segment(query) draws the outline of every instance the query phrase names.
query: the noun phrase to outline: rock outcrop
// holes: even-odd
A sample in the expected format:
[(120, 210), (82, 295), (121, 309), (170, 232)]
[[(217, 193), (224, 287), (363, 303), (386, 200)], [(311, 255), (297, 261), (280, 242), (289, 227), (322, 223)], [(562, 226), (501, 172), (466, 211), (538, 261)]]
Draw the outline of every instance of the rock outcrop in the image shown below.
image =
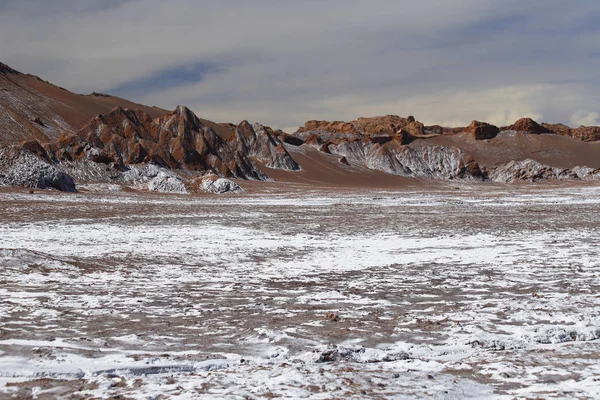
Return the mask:
[(301, 139), (292, 135), (291, 135), (280, 130), (275, 133), (281, 142), (295, 146), (300, 146), (304, 144), (304, 140)]
[(236, 151), (235, 147), (224, 140), (211, 128), (205, 126), (195, 114), (185, 107), (180, 106), (171, 113), (153, 120), (141, 110), (128, 110), (117, 107), (107, 114), (97, 116), (75, 135), (62, 135), (56, 143), (48, 146), (53, 156), (60, 160), (72, 160), (85, 158), (121, 169), (127, 165), (152, 163), (167, 168), (214, 172), (219, 175), (261, 180), (269, 179), (246, 153)]
[(53, 188), (61, 191), (70, 192), (76, 192), (76, 187), (72, 177), (53, 164), (45, 157), (33, 153), (23, 148), (6, 147), (0, 149), (0, 186), (17, 186), (42, 189)]
[(157, 176), (152, 179), (148, 184), (148, 190), (166, 193), (187, 193), (187, 191), (184, 182), (178, 177), (170, 175), (164, 172), (160, 172)]
[(504, 130), (509, 130), (529, 133), (534, 134), (544, 134), (553, 133), (552, 131), (543, 126), (539, 124), (531, 118), (522, 118), (517, 121), (512, 125), (506, 128), (501, 129)]
[(554, 124), (542, 123), (540, 124), (530, 118), (521, 118), (512, 125), (502, 128), (502, 130), (509, 130), (523, 132), (531, 134), (554, 134), (571, 137), (575, 139), (588, 142), (600, 140), (600, 126), (581, 126), (577, 128), (573, 128), (563, 124)]
[(294, 136), (302, 140), (306, 140), (315, 134), (323, 142), (340, 140), (361, 139), (368, 137), (386, 136), (393, 137), (401, 134), (405, 136), (410, 135), (413, 137), (418, 137), (429, 134), (437, 134), (433, 131), (428, 131), (424, 125), (420, 122), (415, 120), (412, 116), (405, 118), (393, 115), (389, 115), (380, 117), (360, 118), (352, 122), (336, 121), (320, 121), (314, 120), (306, 122), (304, 126), (299, 128)]
[(287, 151), (279, 138), (275, 135), (271, 129), (262, 125), (257, 123), (250, 125), (247, 121), (243, 121), (236, 127), (234, 138), (231, 143), (235, 144), (237, 153), (246, 155), (250, 157), (254, 157), (265, 164), (268, 168), (273, 168), (294, 171), (298, 171), (300, 167)]
[(585, 142), (598, 141), (600, 140), (600, 126), (581, 126), (577, 128), (572, 128), (566, 125), (560, 124), (551, 124), (541, 123), (542, 127), (546, 128), (551, 132), (559, 135), (568, 136)]
[(584, 167), (577, 167), (570, 169), (551, 167), (530, 159), (520, 161), (511, 161), (492, 170), (489, 174), (490, 181), (505, 183), (524, 182), (537, 182), (553, 180), (568, 180), (572, 179), (589, 180), (600, 179), (600, 169), (595, 169)]
[(131, 186), (158, 192), (169, 193), (179, 193), (183, 194), (187, 192), (183, 179), (172, 171), (156, 165), (151, 164), (147, 165), (138, 165), (129, 167), (119, 176), (115, 180)]
[(216, 194), (233, 193), (238, 193), (243, 192), (243, 189), (233, 181), (213, 175), (207, 175), (201, 179), (201, 189), (204, 191)]
[(328, 146), (331, 153), (345, 158), (346, 162), (351, 161), (365, 166), (370, 169), (382, 171), (394, 175), (441, 179), (484, 179), (485, 175), (474, 160), (456, 147), (444, 146), (420, 146), (414, 147), (399, 145), (398, 143), (380, 144), (375, 142), (355, 141), (342, 141)]
[(463, 132), (467, 132), (473, 136), (477, 140), (483, 140), (495, 138), (500, 131), (498, 127), (487, 123), (474, 120), (468, 127), (464, 128)]

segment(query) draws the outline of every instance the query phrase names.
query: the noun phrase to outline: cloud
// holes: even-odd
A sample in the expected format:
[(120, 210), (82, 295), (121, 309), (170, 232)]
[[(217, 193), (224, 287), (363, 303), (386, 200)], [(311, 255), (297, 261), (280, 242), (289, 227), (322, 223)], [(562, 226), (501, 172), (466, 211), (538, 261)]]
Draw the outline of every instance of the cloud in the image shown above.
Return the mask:
[(600, 122), (600, 114), (597, 112), (592, 112), (581, 110), (577, 110), (573, 115), (570, 120), (571, 124), (576, 127), (582, 125), (598, 125)]
[(600, 54), (600, 29), (595, 22), (600, 15), (600, 5), (594, 0), (583, 0), (566, 4), (561, 0), (465, 0), (457, 3), (444, 0), (311, 0), (303, 1), (281, 0), (229, 1), (160, 0), (101, 1), (67, 0), (41, 2), (24, 0), (4, 3), (0, 8), (0, 46), (4, 62), (78, 92), (107, 91), (145, 103), (170, 108), (184, 103), (205, 118), (225, 121), (256, 120), (279, 127), (297, 126), (309, 119), (351, 119), (361, 116), (388, 114), (413, 115), (427, 123), (462, 124), (478, 119), (503, 124), (527, 115), (553, 122), (574, 123), (582, 109), (592, 114), (598, 101)]

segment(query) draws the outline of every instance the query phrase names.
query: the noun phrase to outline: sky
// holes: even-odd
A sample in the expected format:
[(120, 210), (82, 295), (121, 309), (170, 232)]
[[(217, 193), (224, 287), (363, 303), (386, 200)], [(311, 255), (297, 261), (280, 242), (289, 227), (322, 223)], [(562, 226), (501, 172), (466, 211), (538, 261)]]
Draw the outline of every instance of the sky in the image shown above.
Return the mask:
[(475, 119), (505, 126), (526, 115), (543, 122), (562, 122), (573, 126), (600, 124), (600, 1), (593, 0), (152, 0), (0, 0), (0, 61), (16, 69), (36, 75), (77, 93), (105, 92), (141, 103), (171, 109), (182, 103), (204, 118), (237, 123), (245, 119), (293, 132), (307, 120), (351, 120), (361, 116), (410, 115), (427, 124), (462, 126)]

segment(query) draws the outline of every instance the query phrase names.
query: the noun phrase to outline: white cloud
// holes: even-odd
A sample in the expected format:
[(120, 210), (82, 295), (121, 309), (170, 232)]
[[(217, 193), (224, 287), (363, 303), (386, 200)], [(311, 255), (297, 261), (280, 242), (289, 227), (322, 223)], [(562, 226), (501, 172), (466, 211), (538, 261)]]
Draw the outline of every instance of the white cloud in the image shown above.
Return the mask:
[(594, 125), (598, 125), (600, 122), (600, 114), (597, 112), (592, 112), (581, 110), (577, 110), (573, 115), (570, 120), (571, 124), (575, 127), (582, 125), (587, 125), (585, 126)]

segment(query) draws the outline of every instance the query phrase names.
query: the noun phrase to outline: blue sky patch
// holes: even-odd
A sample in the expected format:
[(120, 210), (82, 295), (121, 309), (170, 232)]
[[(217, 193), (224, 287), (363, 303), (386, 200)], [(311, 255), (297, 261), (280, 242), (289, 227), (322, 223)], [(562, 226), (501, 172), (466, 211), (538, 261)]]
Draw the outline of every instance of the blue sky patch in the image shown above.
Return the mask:
[(131, 81), (110, 89), (105, 92), (121, 97), (131, 97), (144, 95), (151, 92), (165, 90), (170, 88), (183, 86), (200, 82), (206, 75), (220, 71), (223, 67), (216, 63), (196, 62), (161, 70), (149, 76)]

